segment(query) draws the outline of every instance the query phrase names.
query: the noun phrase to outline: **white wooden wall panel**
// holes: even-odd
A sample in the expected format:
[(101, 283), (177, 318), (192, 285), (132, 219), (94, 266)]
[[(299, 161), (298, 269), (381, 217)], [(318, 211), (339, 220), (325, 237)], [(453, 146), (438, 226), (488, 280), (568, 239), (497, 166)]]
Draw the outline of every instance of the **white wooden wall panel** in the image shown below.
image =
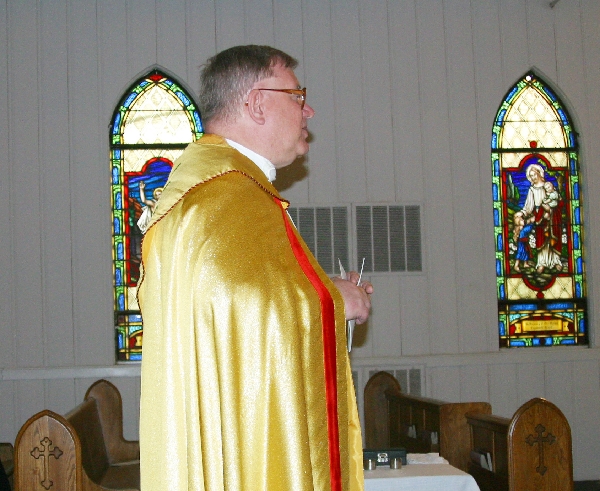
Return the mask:
[(491, 133), (496, 112), (508, 88), (502, 80), (503, 76), (501, 61), (503, 56), (500, 33), (504, 24), (499, 21), (498, 4), (497, 0), (482, 0), (471, 3), (472, 11), (473, 35), (472, 46), (475, 62), (475, 103), (477, 112), (477, 149), (480, 168), (479, 175), (479, 185), (481, 193), (480, 214), (480, 222), (474, 221), (473, 226), (479, 228), (482, 257), (478, 265), (479, 273), (484, 280), (480, 287), (485, 299), (479, 306), (481, 313), (481, 330), (482, 342), (484, 335), (487, 348), (491, 352), (498, 349), (498, 333), (495, 270), (495, 261), (486, 258), (495, 258), (495, 246), (493, 234), (493, 224), (490, 151)]
[(436, 399), (448, 401), (456, 398), (459, 393), (460, 395), (460, 366), (440, 366), (428, 370), (427, 377), (427, 390), (424, 395), (435, 398)]
[(389, 1), (388, 6), (389, 47), (391, 82), (391, 100), (393, 124), (396, 200), (405, 203), (421, 203), (424, 195), (423, 169), (421, 165), (423, 143), (421, 133), (421, 111), (419, 83), (417, 30), (416, 15), (414, 2), (403, 2)]
[(485, 364), (473, 364), (475, 365), (461, 366), (459, 375), (460, 379), (460, 393), (459, 402), (466, 402), (473, 401), (477, 402), (482, 401), (489, 401), (489, 383), (488, 366)]
[[(493, 8), (496, 12), (495, 21), (489, 27), (495, 31), (499, 30), (500, 38), (491, 40), (498, 43), (498, 48), (502, 51), (498, 53), (501, 64), (497, 67), (503, 69), (498, 80), (505, 90), (500, 96), (501, 98), (515, 82), (527, 71), (532, 68), (528, 60), (528, 50), (522, 48), (528, 45), (527, 16), (526, 3), (522, 0), (503, 0), (499, 2), (492, 2), (498, 6)], [(501, 102), (496, 103), (496, 109)]]
[(482, 215), (473, 210), (481, 210), (481, 194), (490, 192), (489, 188), (479, 186), (480, 163), (478, 159), (477, 148), (473, 143), (478, 139), (475, 98), (475, 85), (473, 52), (463, 49), (472, 43), (470, 0), (461, 0), (451, 7), (446, 9), (444, 18), (445, 24), (448, 73), (448, 85), (450, 156), (452, 167), (452, 187), (453, 235), (456, 253), (455, 262), (457, 281), (462, 287), (457, 291), (458, 305), (464, 306), (458, 309), (458, 331), (459, 351), (468, 352), (487, 351), (486, 337), (481, 335), (486, 312), (482, 312), (479, 306), (494, 300), (486, 296), (485, 286), (487, 279), (481, 273), (480, 266), (486, 259), (480, 227), (474, 226), (474, 222), (487, 223), (491, 215), (487, 211)]
[(549, 2), (538, 0), (526, 0), (527, 38), (527, 43), (529, 55), (528, 59), (531, 66), (536, 66), (547, 77), (556, 81), (557, 62), (556, 57), (555, 30), (549, 26), (555, 26), (555, 20), (554, 9), (550, 9)]
[(183, 79), (187, 81), (187, 61), (186, 38), (187, 34), (186, 27), (186, 0), (170, 0), (167, 2), (156, 2), (157, 49), (156, 60), (155, 62), (159, 65), (168, 69), (171, 73), (176, 74), (178, 79)]
[[(108, 160), (108, 128), (113, 110), (127, 87), (126, 74), (122, 69), (125, 65), (125, 22), (113, 14), (115, 6), (101, 1), (96, 8), (95, 3), (70, 0), (69, 13), (72, 19), (68, 22), (69, 42), (69, 149), (71, 215), (70, 219), (72, 248), (73, 317), (74, 366), (114, 364), (114, 350), (107, 340), (114, 337), (112, 288), (111, 221), (107, 213), (110, 208), (110, 168)], [(98, 46), (106, 46), (106, 54)]]
[(159, 2), (144, 0), (128, 0), (117, 9), (111, 12), (111, 20), (120, 15), (126, 12), (126, 45), (124, 46), (127, 56), (126, 74), (128, 83), (143, 70), (157, 62), (158, 48), (157, 5)]
[[(199, 90), (199, 78), (200, 68), (207, 58), (216, 53), (215, 18), (216, 14), (214, 1), (205, 0), (200, 2), (192, 1), (186, 2), (185, 26), (186, 40), (186, 44), (185, 48), (187, 64), (186, 79), (189, 87), (187, 88), (197, 97)], [(182, 25), (178, 28), (183, 29)]]
[(531, 362), (529, 363), (525, 362), (519, 364), (517, 368), (517, 388), (518, 406), (522, 405), (533, 397), (546, 397), (545, 392), (545, 377), (544, 364)]
[(393, 125), (390, 82), (391, 78), (389, 63), (389, 42), (387, 4), (386, 0), (361, 2), (360, 13), (361, 27), (360, 31), (363, 96), (363, 109), (365, 116), (365, 153), (367, 201), (395, 201), (395, 195), (393, 141)]
[(518, 400), (516, 386), (518, 382), (517, 377), (518, 364), (496, 364), (490, 366), (490, 401), (494, 415), (506, 417), (511, 417), (520, 405)]
[(14, 238), (13, 263), (8, 278), (17, 293), (15, 299), (17, 344), (16, 361), (18, 366), (44, 366), (43, 335), (42, 331), (44, 306), (43, 291), (41, 236), (43, 226), (41, 217), (40, 148), (39, 132), (40, 116), (38, 109), (40, 103), (39, 92), (41, 81), (38, 74), (40, 66), (38, 37), (40, 33), (38, 12), (34, 1), (12, 2), (9, 6), (9, 31), (8, 35), (10, 84), (8, 96), (10, 103), (9, 113), (10, 159), (12, 163), (12, 184), (14, 191), (10, 208)]
[(41, 3), (38, 10), (40, 22), (39, 66), (40, 78), (39, 90), (40, 154), (40, 190), (41, 261), (43, 282), (42, 303), (42, 336), (44, 351), (44, 365), (49, 366), (72, 366), (74, 361), (72, 279), (70, 272), (72, 258), (71, 243), (71, 205), (70, 192), (71, 188), (69, 140), (70, 121), (69, 110), (67, 7), (65, 2)]
[[(371, 280), (378, 291), (383, 293), (382, 297), (378, 302), (382, 307), (376, 317), (370, 319), (367, 328), (372, 334), (371, 356), (377, 356), (395, 358), (399, 356), (402, 352), (402, 339), (400, 325), (400, 309), (396, 307), (383, 309), (383, 305), (390, 305), (399, 306), (399, 302), (400, 296), (398, 279), (391, 276), (383, 276), (381, 277), (375, 277)], [(373, 313), (375, 313), (375, 306), (373, 306)]]
[(238, 1), (234, 2), (227, 0), (215, 0), (216, 23), (215, 28), (217, 43), (217, 51), (221, 51), (233, 46), (242, 44), (251, 43), (246, 39), (245, 26), (244, 3)]
[[(13, 260), (13, 232), (10, 213), (0, 213), (0, 269), (3, 273), (0, 283), (0, 335), (3, 340), (0, 344), (0, 365), (15, 366), (16, 342), (16, 333), (14, 329), (16, 322), (16, 315), (15, 302), (16, 292), (13, 286), (14, 277)], [(12, 166), (9, 158), (10, 150), (9, 119), (9, 71), (3, 68), (0, 72), (0, 92), (6, 96), (0, 98), (0, 114), (4, 115), (0, 120), (0, 172), (3, 177), (0, 181), (0, 210), (11, 210), (12, 196)], [(8, 40), (8, 28), (9, 24), (7, 3), (3, 0), (0, 4), (0, 39)], [(8, 68), (9, 54), (8, 49), (0, 49), (0, 66)]]
[(273, 4), (272, 0), (244, 0), (244, 4), (246, 23), (245, 27), (246, 35), (246, 42), (253, 44), (264, 45), (274, 45), (274, 39)]
[(577, 363), (574, 371), (577, 375), (573, 381), (573, 389), (575, 396), (574, 411), (575, 415), (574, 419), (569, 421), (571, 427), (573, 443), (573, 454), (575, 479), (586, 480), (599, 479), (597, 470), (600, 466), (598, 454), (598, 442), (600, 438), (598, 426), (598, 409), (600, 405), (600, 368), (598, 360)]
[(438, 353), (453, 353), (458, 351), (458, 346), (455, 271), (455, 255), (452, 226), (454, 222), (452, 204), (448, 203), (448, 199), (452, 194), (452, 171), (449, 150), (449, 136), (447, 66), (445, 47), (443, 17), (443, 2), (438, 0), (428, 0), (417, 4), (417, 14), (419, 53), (419, 81), (423, 110), (422, 135), (424, 148), (422, 165), (425, 179), (425, 207), (423, 233), (424, 243), (429, 262), (426, 268), (431, 276), (446, 280), (433, 282), (429, 285), (428, 298), (430, 313), (430, 323), (429, 328), (436, 341), (431, 347), (432, 351)]
[(427, 298), (428, 290), (428, 283), (426, 277), (422, 275), (412, 275), (400, 278), (400, 298), (399, 302), (400, 314), (400, 325), (402, 341), (402, 355), (407, 356), (423, 355), (431, 352), (431, 346), (438, 341), (425, 326), (429, 320), (429, 307)]
[(309, 130), (313, 133), (314, 137), (308, 159), (308, 201), (327, 204), (345, 199), (334, 194), (336, 189), (335, 139), (334, 113), (334, 96), (333, 53), (331, 47), (331, 11), (329, 5), (325, 5), (319, 0), (305, 0), (301, 3), (303, 8), (304, 54), (304, 68), (305, 84), (311, 91), (308, 101), (316, 111), (315, 117), (309, 121)]
[(362, 84), (359, 6), (357, 0), (331, 0), (331, 21), (334, 79), (333, 95), (335, 111), (336, 173), (336, 196), (339, 201), (366, 202), (367, 198), (365, 182), (368, 164), (365, 164), (365, 121), (362, 116), (363, 99), (365, 90), (369, 90)]

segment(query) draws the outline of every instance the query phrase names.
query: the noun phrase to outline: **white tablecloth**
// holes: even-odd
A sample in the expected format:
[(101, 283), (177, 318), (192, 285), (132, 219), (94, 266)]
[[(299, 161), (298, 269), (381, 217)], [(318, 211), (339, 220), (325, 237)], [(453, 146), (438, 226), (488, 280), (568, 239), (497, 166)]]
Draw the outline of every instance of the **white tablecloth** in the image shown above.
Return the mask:
[(448, 464), (411, 464), (403, 466), (400, 470), (393, 470), (386, 466), (380, 466), (373, 470), (365, 470), (365, 491), (480, 491), (472, 476)]

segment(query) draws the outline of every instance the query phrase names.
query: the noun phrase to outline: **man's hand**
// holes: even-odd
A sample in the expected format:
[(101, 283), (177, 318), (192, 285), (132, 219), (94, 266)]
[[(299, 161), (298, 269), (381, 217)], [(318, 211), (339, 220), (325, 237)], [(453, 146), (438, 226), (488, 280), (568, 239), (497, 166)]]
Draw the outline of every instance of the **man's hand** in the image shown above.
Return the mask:
[(356, 271), (352, 271), (347, 274), (347, 280), (344, 280), (339, 277), (332, 278), (333, 282), (340, 292), (344, 300), (346, 320), (355, 320), (357, 324), (361, 324), (367, 321), (370, 311), (371, 305), (370, 296), (373, 292), (373, 286), (370, 282), (362, 281), (359, 287), (357, 284), (360, 276)]

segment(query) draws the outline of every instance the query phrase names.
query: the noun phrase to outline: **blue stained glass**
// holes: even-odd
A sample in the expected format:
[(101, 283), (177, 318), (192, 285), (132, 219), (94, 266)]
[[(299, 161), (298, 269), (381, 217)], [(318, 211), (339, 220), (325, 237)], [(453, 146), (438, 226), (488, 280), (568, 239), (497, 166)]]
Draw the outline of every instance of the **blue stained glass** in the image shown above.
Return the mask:
[(494, 174), (492, 174), (496, 177), (500, 175), (499, 159), (495, 159), (493, 164), (494, 166), (494, 171), (493, 169)]
[(115, 282), (116, 286), (122, 286), (122, 272), (120, 268), (117, 268), (115, 272)]
[(580, 218), (581, 220), (580, 213), (580, 208), (578, 207), (576, 207), (574, 211), (574, 223), (578, 225), (581, 223)]
[(198, 129), (198, 131), (202, 132), (203, 130), (202, 124), (198, 113), (196, 112), (193, 113), (194, 117), (194, 120)]
[(511, 312), (512, 311), (521, 311), (525, 310), (529, 311), (533, 311), (537, 310), (537, 305), (535, 304), (517, 304), (510, 307)]
[(496, 273), (498, 277), (502, 276), (502, 271), (501, 262), (500, 260), (496, 260)]
[(564, 112), (561, 108), (558, 108), (557, 111), (564, 125), (568, 125), (568, 120)]
[(498, 188), (497, 184), (493, 183), (492, 186), (493, 193), (493, 197), (494, 201), (498, 201), (499, 198), (498, 193)]
[(570, 171), (573, 176), (577, 175), (576, 160), (573, 158), (571, 158), (570, 161)]
[(494, 149), (498, 148), (497, 145), (497, 141), (498, 137), (496, 133), (493, 133), (492, 136), (491, 145), (492, 149)]
[(117, 344), (119, 349), (120, 349), (124, 347), (124, 341), (123, 334), (121, 333), (119, 333), (117, 337)]
[(140, 82), (139, 87), (143, 88), (150, 84), (151, 83), (147, 80), (144, 80)]
[(499, 226), (500, 224), (500, 218), (499, 211), (496, 209), (494, 209), (494, 224), (495, 226)]
[(523, 347), (526, 346), (524, 341), (520, 340), (510, 340), (509, 346), (519, 347)]
[(579, 331), (582, 333), (586, 332), (586, 326), (585, 319), (581, 318), (579, 322)]
[(532, 344), (535, 346), (539, 346), (540, 344), (540, 338), (535, 338), (533, 339), (532, 340)]
[(113, 156), (115, 159), (120, 160), (121, 158), (121, 150), (117, 149), (113, 150)]
[(506, 334), (506, 330), (505, 323), (502, 321), (500, 321), (499, 324), (499, 331), (501, 336), (505, 336)]
[(120, 260), (124, 260), (124, 252), (123, 243), (119, 243), (117, 246), (117, 259)]
[(550, 98), (554, 103), (556, 100), (556, 98), (553, 93), (548, 87), (544, 86), (543, 88), (545, 93), (550, 97)]
[(574, 241), (574, 247), (576, 250), (580, 249), (579, 238), (579, 234), (576, 232), (575, 231), (573, 235)]
[(570, 145), (571, 147), (575, 147), (575, 136), (573, 132), (572, 131), (569, 135), (569, 139)]
[(575, 182), (573, 186), (573, 197), (575, 200), (579, 200), (580, 199), (579, 194), (579, 183), (577, 182)]
[(113, 167), (112, 174), (113, 177), (112, 182), (114, 184), (118, 184), (119, 182), (119, 170), (117, 167)]
[(501, 109), (498, 114), (496, 124), (499, 126), (501, 126), (507, 111), (505, 110), (507, 109)]
[(506, 298), (505, 288), (504, 284), (501, 284), (499, 290), (499, 295), (500, 299), (505, 300)]
[(498, 251), (502, 251), (503, 250), (503, 246), (502, 235), (500, 234), (498, 234), (497, 241), (497, 249)]
[(121, 210), (122, 208), (122, 195), (119, 191), (115, 196), (115, 207), (117, 210)]
[(135, 92), (132, 92), (125, 101), (123, 105), (125, 108), (129, 108), (129, 107), (137, 97), (139, 95)]
[(137, 353), (131, 353), (129, 359), (133, 361), (140, 361), (142, 358), (141, 354)]
[(121, 126), (121, 116), (120, 112), (116, 114), (113, 126), (112, 134), (115, 135), (119, 134), (120, 124)]
[(506, 98), (507, 101), (509, 101), (515, 96), (519, 89), (519, 87), (518, 86), (513, 88)]
[(173, 83), (171, 80), (167, 79), (162, 82), (167, 86), (170, 87), (174, 84)]
[(551, 303), (553, 304), (548, 304), (547, 307), (550, 310), (566, 310), (574, 308), (572, 303)]
[(190, 101), (181, 91), (177, 91), (176, 94), (184, 104), (186, 107), (190, 105)]
[(562, 339), (560, 344), (565, 345), (573, 345), (575, 344), (575, 340), (572, 338), (566, 338)]
[(553, 343), (553, 338), (549, 337), (550, 338), (545, 338), (545, 343), (543, 343), (547, 346), (551, 346)]
[(576, 261), (576, 273), (580, 274), (583, 273), (583, 261), (581, 257), (578, 257)]
[(125, 299), (123, 294), (120, 294), (118, 300), (119, 311), (120, 310), (125, 310)]
[(120, 221), (119, 219), (115, 217), (113, 222), (114, 234), (116, 235), (120, 235)]

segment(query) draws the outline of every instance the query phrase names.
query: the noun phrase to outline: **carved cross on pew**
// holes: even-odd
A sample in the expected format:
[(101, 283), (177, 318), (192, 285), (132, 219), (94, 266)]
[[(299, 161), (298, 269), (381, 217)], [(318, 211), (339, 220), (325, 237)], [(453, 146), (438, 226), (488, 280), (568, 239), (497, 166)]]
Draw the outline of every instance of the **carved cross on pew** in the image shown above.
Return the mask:
[(64, 452), (58, 447), (53, 445), (51, 440), (46, 436), (40, 443), (42, 447), (41, 451), (39, 447), (35, 447), (30, 453), (35, 459), (43, 458), (43, 465), (44, 475), (41, 484), (47, 491), (53, 486), (53, 482), (49, 478), (49, 459), (51, 455), (57, 460)]
[(546, 436), (542, 436), (546, 430), (544, 426), (540, 424), (538, 424), (535, 429), (538, 436), (536, 437), (530, 434), (525, 441), (531, 446), (537, 443), (539, 448), (539, 465), (536, 469), (537, 472), (543, 476), (547, 470), (547, 468), (544, 464), (544, 443), (553, 444), (556, 440), (555, 436), (548, 432)]

